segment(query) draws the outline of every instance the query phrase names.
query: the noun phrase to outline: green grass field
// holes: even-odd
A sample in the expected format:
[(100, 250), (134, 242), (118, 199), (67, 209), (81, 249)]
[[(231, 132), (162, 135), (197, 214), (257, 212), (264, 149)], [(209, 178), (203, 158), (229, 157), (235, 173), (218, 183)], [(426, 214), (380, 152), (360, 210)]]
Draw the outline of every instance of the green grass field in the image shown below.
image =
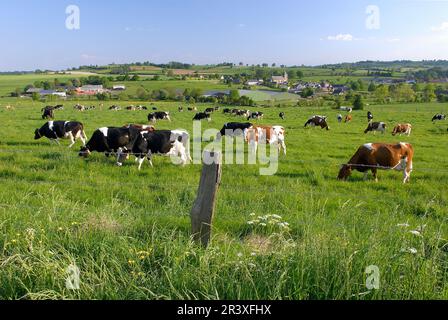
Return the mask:
[[(155, 157), (153, 169), (146, 164), (140, 172), (132, 159), (121, 168), (114, 166), (114, 159), (97, 154), (86, 160), (78, 158), (79, 143), (70, 151), (66, 140), (62, 146), (51, 145), (47, 140), (33, 141), (34, 131), (44, 123), (39, 115), (43, 104), (3, 99), (0, 103), (0, 118), (3, 124), (0, 149), (0, 299), (350, 299), (448, 299), (448, 228), (446, 223), (448, 199), (447, 123), (431, 124), (432, 114), (445, 110), (447, 105), (429, 104), (370, 106), (376, 120), (386, 121), (390, 129), (386, 135), (363, 134), (366, 123), (365, 112), (354, 112), (354, 122), (340, 125), (336, 120), (337, 111), (327, 108), (284, 108), (286, 121), (279, 120), (279, 108), (252, 108), (267, 114), (262, 124), (277, 124), (286, 127), (288, 154), (280, 158), (279, 171), (273, 176), (259, 176), (259, 165), (224, 165), (222, 184), (219, 191), (211, 246), (205, 250), (191, 243), (189, 214), (195, 197), (201, 170), (200, 164), (177, 168), (165, 157)], [(347, 183), (335, 180), (341, 163), (346, 163), (359, 146), (367, 142), (392, 142), (408, 141), (415, 147), (414, 170), (410, 185), (403, 185), (401, 172), (380, 172), (378, 183), (363, 180), (361, 173), (354, 173)], [(78, 120), (85, 124), (88, 137), (99, 126), (123, 126), (127, 123), (146, 123), (146, 112), (96, 110), (80, 113), (72, 110), (72, 102), (62, 111), (56, 112), (56, 120)], [(192, 113), (177, 113), (178, 103), (156, 103), (159, 109), (172, 112), (173, 123), (159, 122), (157, 129), (192, 129)], [(330, 120), (331, 131), (302, 128), (305, 121), (313, 114), (326, 114)], [(381, 287), (377, 290), (367, 290), (365, 268), (371, 265), (379, 266)], [(80, 290), (66, 289), (67, 268), (74, 263), (80, 270)], [(390, 127), (398, 122), (411, 122), (414, 128), (411, 137), (391, 137)], [(218, 113), (202, 129), (218, 128), (235, 118)], [(7, 102), (17, 107), (15, 111), (3, 110)], [(201, 110), (209, 105), (198, 105)]]

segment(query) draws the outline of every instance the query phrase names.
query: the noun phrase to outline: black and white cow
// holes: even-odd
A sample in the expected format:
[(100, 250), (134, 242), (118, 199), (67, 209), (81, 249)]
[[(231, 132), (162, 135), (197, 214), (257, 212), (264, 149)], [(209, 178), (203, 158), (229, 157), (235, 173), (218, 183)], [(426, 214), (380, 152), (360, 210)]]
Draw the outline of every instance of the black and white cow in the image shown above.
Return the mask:
[(223, 113), (226, 114), (230, 114), (231, 112), (232, 111), (228, 108), (224, 108), (226, 109), (223, 109)]
[(83, 124), (79, 122), (61, 121), (49, 121), (40, 128), (35, 130), (35, 135), (34, 139), (37, 140), (43, 137), (45, 137), (53, 141), (59, 145), (59, 139), (70, 139), (71, 143), (68, 148), (71, 148), (75, 144), (77, 139), (81, 140), (85, 147), (87, 138), (85, 133)]
[(79, 155), (86, 158), (94, 151), (102, 153), (104, 152), (107, 156), (117, 152), (121, 148), (126, 151), (131, 150), (135, 142), (141, 133), (141, 130), (132, 126), (119, 128), (115, 127), (105, 127), (97, 129), (93, 134), (91, 138), (84, 147), (81, 148)]
[(285, 113), (284, 112), (280, 112), (279, 115), (279, 117), (283, 120), (285, 120)]
[(442, 114), (437, 114), (432, 118), (432, 122), (445, 120), (446, 119), (446, 115)]
[(374, 118), (373, 115), (369, 110), (367, 113), (367, 116), (368, 122), (371, 122), (373, 119)]
[(43, 114), (42, 115), (42, 119), (53, 119), (55, 118), (54, 113), (54, 107), (50, 106), (48, 106), (42, 109)]
[(150, 113), (148, 116), (148, 121), (155, 123), (158, 120), (166, 120), (171, 121), (169, 112), (153, 112), (155, 113)]
[(121, 107), (117, 106), (118, 105), (114, 105), (110, 107), (109, 106), (109, 110), (113, 111), (117, 111), (121, 110)]
[[(132, 147), (132, 154), (136, 156), (136, 160), (138, 163), (138, 170), (140, 170), (145, 158), (148, 159), (150, 165), (153, 166), (152, 157), (154, 154), (158, 154), (170, 156), (176, 156), (180, 158), (180, 164), (185, 165), (191, 160), (189, 152), (189, 136), (188, 132), (181, 130), (175, 130), (171, 131), (167, 130), (158, 130), (160, 131), (146, 132), (142, 132), (137, 138)], [(122, 149), (118, 149), (117, 165), (121, 166), (123, 161), (126, 159), (126, 154), (122, 152)]]
[(202, 113), (198, 113), (194, 116), (193, 121), (197, 121), (206, 120), (210, 122), (211, 120), (211, 116), (210, 114), (205, 112), (200, 112)]
[(254, 119), (258, 119), (256, 120), (262, 119), (264, 115), (263, 112), (250, 112), (249, 116), (248, 116), (247, 120)]
[(213, 113), (215, 110), (215, 108), (206, 108), (204, 112), (205, 113)]
[(218, 134), (217, 138), (218, 140), (223, 136), (234, 136), (241, 135), (245, 136), (245, 134), (248, 129), (253, 127), (253, 123), (242, 123), (232, 122), (230, 123), (225, 123), (223, 127)]

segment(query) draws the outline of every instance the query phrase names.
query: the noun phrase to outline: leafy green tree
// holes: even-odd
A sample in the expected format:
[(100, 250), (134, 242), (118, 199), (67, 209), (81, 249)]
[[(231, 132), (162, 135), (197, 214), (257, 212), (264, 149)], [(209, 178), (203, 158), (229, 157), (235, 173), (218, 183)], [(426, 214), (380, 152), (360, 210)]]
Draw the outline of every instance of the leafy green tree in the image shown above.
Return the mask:
[(304, 75), (303, 71), (300, 70), (299, 69), (296, 73), (297, 78), (301, 79), (305, 76)]
[(430, 83), (428, 83), (425, 87), (423, 91), (423, 101), (425, 102), (429, 102), (433, 101), (436, 97), (434, 85)]
[(234, 89), (232, 89), (229, 94), (229, 98), (231, 102), (235, 102), (239, 100), (240, 99), (240, 95), (238, 90)]
[(312, 88), (305, 88), (300, 94), (302, 98), (308, 98), (314, 95), (315, 92), (314, 91)]
[(369, 86), (368, 87), (368, 91), (371, 92), (375, 92), (376, 88), (376, 86), (374, 82), (370, 82)]
[(361, 95), (356, 95), (353, 104), (353, 109), (356, 110), (363, 110), (364, 108), (364, 104), (363, 99)]
[(376, 89), (374, 94), (377, 101), (377, 102), (381, 103), (385, 103), (386, 101), (386, 99), (389, 95), (389, 87), (383, 84), (380, 84)]

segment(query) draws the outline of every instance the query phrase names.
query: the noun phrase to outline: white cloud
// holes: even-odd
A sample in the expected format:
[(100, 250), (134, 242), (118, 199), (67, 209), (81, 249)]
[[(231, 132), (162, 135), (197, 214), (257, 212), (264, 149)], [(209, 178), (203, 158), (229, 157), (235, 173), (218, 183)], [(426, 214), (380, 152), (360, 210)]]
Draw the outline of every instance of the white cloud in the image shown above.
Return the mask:
[(443, 22), (441, 25), (437, 26), (435, 26), (431, 27), (431, 31), (435, 32), (448, 31), (448, 22)]
[(238, 27), (243, 28), (247, 26), (243, 23), (239, 23), (241, 24), (238, 24)]
[(128, 32), (132, 30), (132, 28), (130, 27), (125, 27), (125, 31)]
[(95, 56), (87, 54), (81, 54), (81, 58), (85, 60), (89, 60), (97, 58)]
[(335, 36), (329, 36), (328, 35), (327, 40), (332, 41), (352, 41), (356, 39), (350, 34), (339, 34)]

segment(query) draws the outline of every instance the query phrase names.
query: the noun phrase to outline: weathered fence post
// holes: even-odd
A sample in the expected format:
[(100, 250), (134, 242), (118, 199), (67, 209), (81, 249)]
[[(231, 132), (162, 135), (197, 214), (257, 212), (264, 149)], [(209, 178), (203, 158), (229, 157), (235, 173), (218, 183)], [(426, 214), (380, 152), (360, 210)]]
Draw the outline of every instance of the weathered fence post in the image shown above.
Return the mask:
[(196, 199), (191, 212), (192, 232), (194, 240), (206, 247), (208, 246), (210, 240), (212, 223), (215, 207), (215, 202), (216, 196), (221, 179), (222, 166), (221, 163), (221, 152), (215, 152), (205, 151), (204, 154), (203, 167)]

